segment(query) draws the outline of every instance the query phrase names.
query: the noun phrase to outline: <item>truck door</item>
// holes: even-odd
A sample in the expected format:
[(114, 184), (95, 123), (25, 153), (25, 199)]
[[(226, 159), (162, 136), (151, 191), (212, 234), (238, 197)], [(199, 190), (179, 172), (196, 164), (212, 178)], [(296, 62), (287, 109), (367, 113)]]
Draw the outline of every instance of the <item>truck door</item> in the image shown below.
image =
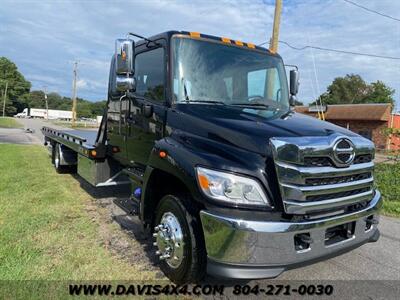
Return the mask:
[[(165, 44), (164, 40), (159, 40), (160, 46), (149, 48), (143, 46), (144, 49), (136, 50), (135, 67), (136, 88), (135, 97), (130, 99), (130, 106), (129, 115), (127, 119), (128, 124), (127, 145), (128, 160), (130, 165), (146, 165), (151, 151), (154, 146), (155, 140), (162, 138), (163, 134), (164, 124), (166, 109), (165, 105), (166, 93), (165, 94), (166, 70)], [(145, 106), (152, 111), (151, 116), (145, 116)]]

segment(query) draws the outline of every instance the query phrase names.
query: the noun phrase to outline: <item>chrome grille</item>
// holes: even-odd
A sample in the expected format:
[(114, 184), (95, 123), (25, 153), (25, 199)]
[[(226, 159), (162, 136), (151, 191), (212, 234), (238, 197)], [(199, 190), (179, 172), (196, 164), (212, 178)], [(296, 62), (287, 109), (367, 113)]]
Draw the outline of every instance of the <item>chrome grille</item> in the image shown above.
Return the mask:
[[(304, 160), (304, 165), (307, 166), (311, 167), (313, 166), (317, 167), (328, 166), (334, 167), (335, 166), (331, 158), (327, 157), (305, 157)], [(372, 155), (370, 154), (365, 154), (361, 155), (356, 155), (353, 164), (365, 163), (373, 161), (372, 160)]]
[(337, 184), (355, 181), (371, 178), (372, 177), (372, 173), (371, 172), (368, 172), (364, 173), (356, 174), (344, 176), (331, 177), (321, 178), (308, 178), (305, 180), (305, 184), (308, 185), (318, 186), (319, 185), (333, 184)]
[(308, 201), (320, 201), (338, 198), (341, 198), (356, 195), (362, 193), (368, 192), (370, 189), (370, 187), (365, 187), (367, 188), (358, 189), (347, 191), (329, 194), (319, 195), (307, 196), (306, 199)]
[(363, 155), (356, 155), (355, 159), (353, 163), (355, 164), (371, 162), (372, 160), (372, 155), (370, 154), (365, 154)]
[(331, 161), (329, 157), (305, 157), (304, 160), (304, 164), (311, 167), (313, 166), (317, 167), (328, 166), (333, 166), (333, 162)]
[[(271, 139), (277, 176), (285, 211), (292, 214), (306, 214), (343, 208), (348, 207), (371, 200), (374, 194), (373, 185), (373, 167), (374, 145), (368, 140), (358, 136), (350, 137), (345, 137), (337, 135), (322, 137), (278, 138)], [(335, 159), (334, 151), (344, 138), (354, 145), (354, 160), (347, 167), (337, 161), (340, 153), (336, 153)]]

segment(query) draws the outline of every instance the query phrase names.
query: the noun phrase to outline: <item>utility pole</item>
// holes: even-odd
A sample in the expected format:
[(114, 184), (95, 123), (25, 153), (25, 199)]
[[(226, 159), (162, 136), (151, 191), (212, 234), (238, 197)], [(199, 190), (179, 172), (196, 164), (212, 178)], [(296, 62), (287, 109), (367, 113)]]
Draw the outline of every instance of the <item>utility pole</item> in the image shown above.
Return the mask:
[[(275, 3), (275, 8), (273, 28), (272, 36), (270, 40), (270, 44), (269, 51), (274, 54), (277, 53), (278, 49), (279, 35), (280, 20), (282, 8), (282, 0), (276, 0)], [(270, 68), (272, 69), (268, 69), (266, 78), (267, 82), (267, 96), (270, 100), (274, 98), (275, 83), (276, 74), (277, 70), (274, 68)]]
[(270, 44), (269, 51), (273, 53), (277, 53), (278, 49), (279, 36), (280, 20), (282, 8), (282, 0), (276, 0), (275, 7), (274, 19), (272, 36), (270, 40)]
[(3, 106), (3, 117), (5, 117), (5, 107), (7, 95), (8, 83), (8, 81), (6, 81), (5, 91), (4, 91)]
[(77, 70), (78, 62), (76, 61), (74, 62), (73, 75), (73, 85), (72, 104), (72, 127), (74, 127), (76, 122), (77, 114), (76, 110), (77, 108), (77, 98), (76, 100), (77, 94), (77, 88), (76, 84), (77, 78)]
[(46, 118), (48, 121), (48, 102), (47, 97), (48, 99), (47, 94), (47, 86), (44, 86), (44, 94), (46, 109)]

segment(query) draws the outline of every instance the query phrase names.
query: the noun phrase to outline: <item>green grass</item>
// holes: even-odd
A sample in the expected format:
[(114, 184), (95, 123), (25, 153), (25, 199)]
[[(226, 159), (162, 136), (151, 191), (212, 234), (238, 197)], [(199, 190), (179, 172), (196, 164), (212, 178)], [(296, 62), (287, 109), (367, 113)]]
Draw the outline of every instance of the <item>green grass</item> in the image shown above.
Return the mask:
[(66, 174), (57, 174), (52, 167), (46, 150), (40, 146), (33, 146), (2, 144), (0, 148), (0, 280), (139, 280), (150, 280), (155, 278), (155, 271), (143, 271), (143, 263), (139, 262), (133, 265), (110, 250), (102, 239), (100, 229), (105, 226), (108, 231), (117, 231), (122, 234), (117, 226), (105, 222), (101, 224), (95, 214), (100, 214), (102, 209), (94, 204), (93, 200), (80, 186), (79, 182), (70, 175)]
[(6, 117), (0, 117), (0, 128), (19, 128), (23, 127), (21, 123), (20, 123), (16, 120), (14, 118)]
[(382, 194), (384, 200), (383, 207), (383, 213), (387, 215), (392, 216), (400, 217), (400, 163), (380, 163), (375, 166), (375, 182), (377, 187)]

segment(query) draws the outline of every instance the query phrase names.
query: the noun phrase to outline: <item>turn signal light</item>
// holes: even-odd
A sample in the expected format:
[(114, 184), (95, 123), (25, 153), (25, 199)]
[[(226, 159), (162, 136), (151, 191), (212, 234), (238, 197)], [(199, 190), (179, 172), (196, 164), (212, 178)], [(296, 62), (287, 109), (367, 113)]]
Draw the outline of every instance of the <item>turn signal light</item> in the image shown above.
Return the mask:
[(159, 154), (159, 155), (161, 158), (165, 158), (167, 155), (168, 154), (164, 151), (160, 151)]
[(92, 157), (96, 157), (97, 155), (97, 154), (96, 150), (92, 150), (91, 149), (90, 154)]
[(204, 189), (209, 189), (210, 184), (206, 176), (201, 174), (199, 174), (198, 177), (199, 182), (200, 186)]

